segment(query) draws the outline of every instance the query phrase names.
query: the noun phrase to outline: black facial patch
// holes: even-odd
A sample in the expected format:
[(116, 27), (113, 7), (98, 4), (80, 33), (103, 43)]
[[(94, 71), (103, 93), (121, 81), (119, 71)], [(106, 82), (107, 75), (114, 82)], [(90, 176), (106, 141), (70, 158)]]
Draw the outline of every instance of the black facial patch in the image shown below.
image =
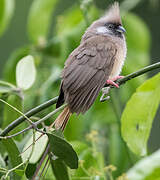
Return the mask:
[(121, 27), (121, 24), (115, 23), (109, 23), (111, 22), (107, 23), (106, 22), (105, 27), (113, 33), (113, 35), (117, 36), (121, 38), (122, 38), (122, 33), (118, 31), (117, 30), (120, 25)]

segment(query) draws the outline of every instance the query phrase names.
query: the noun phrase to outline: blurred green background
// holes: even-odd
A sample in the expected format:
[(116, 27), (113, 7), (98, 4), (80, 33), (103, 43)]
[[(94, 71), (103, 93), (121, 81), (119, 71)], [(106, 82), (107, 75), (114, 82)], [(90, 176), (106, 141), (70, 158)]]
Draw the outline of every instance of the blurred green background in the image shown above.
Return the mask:
[[(53, 97), (58, 95), (60, 82), (59, 76), (65, 61), (68, 56), (79, 44), (81, 37), (89, 23), (104, 14), (105, 9), (114, 1), (104, 0), (90, 0), (86, 1), (70, 0), (54, 0), (49, 6), (42, 5), (50, 15), (41, 19), (41, 12), (38, 17), (34, 14), (39, 6), (32, 0), (15, 0), (15, 8), (11, 19), (4, 34), (0, 38), (0, 78), (11, 83), (16, 84), (15, 77), (15, 70), (17, 62), (24, 56), (30, 54), (34, 56), (37, 70), (37, 76), (36, 81), (32, 88), (24, 92), (23, 108), (21, 108), (25, 112), (35, 106)], [(95, 164), (105, 160), (105, 165), (112, 164), (116, 166), (117, 170), (113, 176), (118, 176), (130, 168), (139, 158), (135, 157), (131, 152), (127, 152), (126, 147), (120, 137), (120, 117), (127, 101), (139, 85), (159, 71), (155, 71), (137, 78), (125, 84), (118, 90), (113, 90), (111, 94), (111, 100), (103, 103), (99, 102), (99, 97), (91, 109), (84, 115), (77, 116), (73, 115), (65, 131), (65, 137), (70, 141), (74, 141), (76, 150), (80, 152), (84, 148), (85, 150), (85, 145), (80, 148), (77, 141), (84, 142), (96, 146), (97, 152), (102, 152), (104, 156), (102, 159), (99, 154), (91, 158), (92, 150), (88, 149), (88, 151), (80, 155), (93, 161), (86, 165), (86, 169), (92, 165), (98, 169)], [(118, 2), (120, 2), (122, 11), (123, 23), (127, 31), (126, 36), (128, 47), (128, 56), (122, 74), (126, 75), (152, 63), (159, 62), (160, 56), (160, 4), (159, 0), (123, 0)], [(160, 136), (159, 125), (159, 111), (158, 111), (152, 127), (148, 145), (148, 152), (151, 153), (159, 149), (160, 145), (159, 136)], [(5, 127), (19, 115), (14, 113), (6, 108), (5, 112), (8, 116), (5, 117), (1, 123), (1, 129)], [(91, 130), (96, 130), (98, 141), (93, 138), (89, 139), (92, 143), (88, 143), (86, 136)], [(7, 101), (17, 107), (19, 106), (15, 97), (9, 97)], [(53, 106), (44, 112), (39, 114), (39, 117), (42, 117), (54, 108)], [(76, 176), (83, 175), (82, 170), (78, 170)], [(49, 124), (57, 117), (54, 117), (45, 123)], [(99, 161), (95, 162), (98, 156)], [(94, 131), (90, 134), (94, 136)], [(22, 140), (17, 138), (16, 140)], [(19, 128), (25, 127), (26, 125)]]
[[(16, 0), (15, 3), (15, 10), (11, 21), (6, 31), (2, 37), (0, 39), (0, 76), (2, 79), (3, 75), (3, 70), (6, 63), (8, 59), (14, 51), (18, 48), (25, 46), (25, 45), (30, 43), (27, 33), (27, 20), (28, 14), (32, 1), (33, 0)], [(132, 12), (138, 15), (147, 26), (148, 29), (151, 37), (149, 52), (150, 59), (150, 63), (154, 63), (159, 61), (160, 53), (159, 49), (160, 47), (160, 35), (159, 31), (160, 27), (160, 20), (159, 22), (160, 14), (160, 4), (158, 0), (140, 0), (131, 8), (131, 12)], [(56, 6), (57, 7), (54, 11), (53, 15), (51, 31), (56, 31), (54, 25), (56, 17), (60, 16), (64, 13), (63, 12), (72, 7), (73, 4), (77, 4), (78, 7), (78, 2), (70, 0), (68, 1), (59, 0)], [(160, 143), (157, 137), (160, 135), (158, 127), (156, 123), (154, 121), (152, 134), (150, 142), (151, 142), (152, 148), (154, 150), (159, 147)], [(104, 0), (98, 1), (98, 0), (94, 2), (96, 3), (97, 8), (104, 9), (111, 3), (114, 1)], [(135, 29), (139, 30), (140, 27), (135, 25)], [(53, 37), (51, 32), (49, 37)], [(78, 41), (82, 37), (77, 37)], [(136, 63), (135, 66), (135, 70), (139, 69), (137, 68), (136, 67)], [(136, 41), (140, 41), (139, 39), (135, 39)], [(130, 1), (128, 0), (128, 3), (131, 3), (131, 0)], [(125, 22), (125, 16), (124, 18), (124, 24)], [(37, 21), (41, 21), (38, 18)], [(158, 72), (158, 70), (154, 72), (154, 73)], [(69, 55), (70, 52), (66, 53)], [(131, 61), (131, 59), (128, 60)]]

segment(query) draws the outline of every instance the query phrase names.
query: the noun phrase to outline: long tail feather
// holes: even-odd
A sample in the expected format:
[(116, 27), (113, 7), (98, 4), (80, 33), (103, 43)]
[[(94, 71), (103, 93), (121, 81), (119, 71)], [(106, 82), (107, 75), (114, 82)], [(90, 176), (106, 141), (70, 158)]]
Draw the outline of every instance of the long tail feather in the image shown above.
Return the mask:
[(66, 107), (60, 114), (54, 122), (54, 124), (53, 124), (55, 127), (55, 129), (59, 129), (64, 130), (65, 127), (68, 121), (71, 114), (70, 109), (69, 111), (69, 107)]

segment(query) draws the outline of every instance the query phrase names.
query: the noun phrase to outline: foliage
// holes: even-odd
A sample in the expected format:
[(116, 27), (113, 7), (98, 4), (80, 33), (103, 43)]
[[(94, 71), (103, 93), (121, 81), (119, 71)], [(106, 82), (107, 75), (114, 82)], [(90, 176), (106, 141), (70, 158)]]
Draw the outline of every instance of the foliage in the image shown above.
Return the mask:
[[(121, 122), (122, 120), (122, 135), (125, 140), (130, 148), (135, 153), (139, 155), (143, 156), (147, 154), (147, 143), (150, 132), (152, 126), (152, 122), (157, 111), (158, 106), (160, 102), (160, 73), (157, 74), (157, 75), (144, 82), (141, 86), (137, 88), (136, 92), (135, 92), (127, 103), (125, 110), (123, 112)], [(135, 111), (136, 113), (136, 118), (134, 115)], [(141, 107), (143, 107), (143, 111), (142, 112)], [(125, 130), (128, 129), (128, 131)]]
[[(98, 97), (92, 108), (84, 115), (72, 115), (64, 133), (47, 128), (58, 116), (46, 117), (46, 121), (38, 125), (40, 132), (34, 130), (30, 130), (15, 137), (9, 138), (0, 137), (0, 177), (3, 179), (30, 179), (36, 175), (48, 180), (51, 179), (63, 180), (76, 179), (111, 179), (124, 180), (158, 180), (160, 172), (159, 161), (159, 151), (149, 155), (147, 144), (153, 121), (160, 103), (160, 73), (148, 79), (147, 74), (129, 81), (118, 90), (111, 89), (111, 99), (105, 103), (100, 102)], [(3, 70), (3, 78), (0, 82), (0, 132), (6, 128), (13, 121), (30, 109), (53, 97), (58, 95), (60, 80), (60, 75), (64, 62), (71, 51), (78, 46), (80, 39), (86, 28), (86, 24), (90, 24), (94, 20), (102, 14), (99, 8), (94, 4), (92, 0), (73, 3), (71, 7), (62, 9), (61, 15), (57, 15), (56, 10), (64, 2), (53, 0), (33, 0), (28, 15), (27, 30), (30, 42), (25, 46), (15, 50), (8, 59)], [(126, 37), (128, 46), (128, 56), (122, 74), (126, 75), (150, 64), (149, 58), (150, 36), (148, 28), (141, 18), (135, 14), (127, 12), (135, 3), (129, 6), (123, 1), (122, 8), (124, 24), (127, 31)], [(0, 35), (3, 35), (8, 26), (14, 11), (14, 0), (0, 0)], [(29, 118), (17, 127), (8, 134), (10, 136), (24, 129), (34, 122), (36, 122), (53, 111), (53, 106), (38, 114)], [(138, 36), (139, 41), (135, 40)]]

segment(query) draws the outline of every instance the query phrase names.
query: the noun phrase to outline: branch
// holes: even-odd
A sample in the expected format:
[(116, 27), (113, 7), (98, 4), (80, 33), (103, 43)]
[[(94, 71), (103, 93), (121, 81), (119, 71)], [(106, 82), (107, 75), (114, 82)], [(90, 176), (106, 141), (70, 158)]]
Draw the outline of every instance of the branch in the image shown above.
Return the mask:
[(43, 155), (38, 165), (34, 174), (32, 178), (32, 180), (35, 180), (38, 175), (38, 173), (42, 165), (42, 164), (44, 161), (48, 153), (50, 145), (48, 143), (48, 145), (44, 153), (43, 154)]
[(160, 62), (153, 64), (143, 68), (139, 70), (128, 75), (121, 79), (117, 80), (117, 83), (120, 85), (124, 84), (126, 81), (127, 83), (127, 81), (142, 75), (150, 71), (160, 68)]
[[(160, 62), (153, 64), (149, 66), (143, 68), (124, 77), (124, 78), (117, 80), (117, 84), (118, 82), (120, 86), (121, 85), (128, 81), (129, 80), (130, 80), (137, 77), (150, 71), (160, 68)], [(25, 114), (25, 116), (30, 117), (43, 110), (49, 107), (57, 102), (58, 97), (56, 97), (52, 99), (32, 109)], [(0, 136), (4, 136), (3, 137), (7, 134), (13, 129), (20, 124), (26, 119), (24, 118), (26, 117), (22, 116), (20, 117), (14, 121), (4, 129), (0, 135)]]
[[(29, 117), (28, 118), (38, 113), (39, 112), (40, 112), (45, 109), (56, 103), (58, 99), (58, 97), (54, 97), (56, 98), (51, 99), (36, 107), (32, 109), (26, 113), (25, 112), (25, 116)], [(23, 116), (21, 116), (18, 118), (6, 127), (2, 132), (1, 134), (0, 132), (0, 136), (5, 136), (7, 134), (16, 127), (23, 122), (26, 118)]]
[[(44, 132), (36, 128), (34, 127), (36, 127), (43, 122), (48, 119), (52, 117), (53, 115), (62, 110), (67, 106), (67, 104), (63, 104), (63, 105), (51, 112), (42, 118), (38, 121), (26, 128), (21, 131), (9, 136), (4, 136), (7, 134), (6, 133), (7, 129), (5, 132), (5, 130), (1, 133), (5, 134), (5, 135), (1, 136), (3, 135), (0, 135), (0, 139), (6, 139), (14, 137), (27, 131), (33, 128), (35, 128), (35, 130), (36, 130), (42, 133), (42, 134), (46, 132)], [(16, 121), (15, 119), (14, 123)], [(10, 123), (9, 127), (11, 125)], [(11, 126), (10, 128), (12, 128)]]

